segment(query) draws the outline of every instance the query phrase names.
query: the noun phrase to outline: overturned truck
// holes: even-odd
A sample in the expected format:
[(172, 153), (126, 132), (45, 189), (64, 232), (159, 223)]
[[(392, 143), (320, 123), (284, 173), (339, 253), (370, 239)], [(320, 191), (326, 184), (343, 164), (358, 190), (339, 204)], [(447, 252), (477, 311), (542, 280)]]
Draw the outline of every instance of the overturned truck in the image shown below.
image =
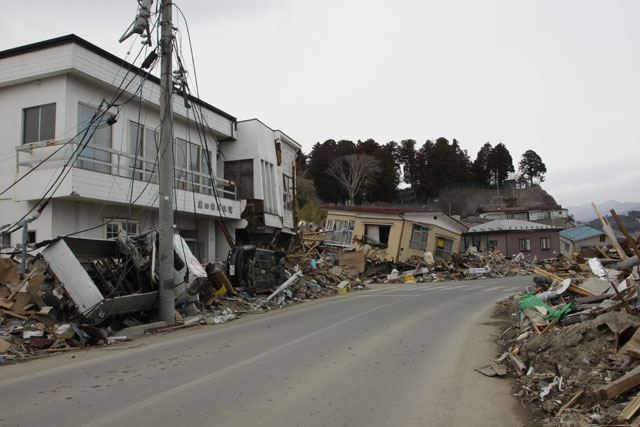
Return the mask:
[[(98, 324), (111, 316), (140, 312), (155, 309), (158, 303), (157, 231), (150, 231), (139, 235), (118, 237), (114, 240), (103, 240), (69, 237), (62, 237), (49, 244), (42, 252), (42, 256), (49, 266), (49, 271), (75, 306), (82, 320), (89, 323)], [(174, 293), (176, 306), (197, 302), (199, 290), (207, 281), (207, 274), (182, 237), (176, 234), (174, 238)]]

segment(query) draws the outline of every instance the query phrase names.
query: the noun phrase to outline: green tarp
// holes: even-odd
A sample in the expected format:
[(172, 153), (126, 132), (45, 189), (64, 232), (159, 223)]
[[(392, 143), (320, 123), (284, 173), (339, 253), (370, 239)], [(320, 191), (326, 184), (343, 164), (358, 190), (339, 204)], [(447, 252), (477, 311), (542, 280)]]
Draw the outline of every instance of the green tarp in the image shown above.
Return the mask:
[(527, 293), (521, 297), (518, 303), (519, 308), (524, 312), (526, 308), (528, 308), (539, 312), (536, 307), (544, 307), (546, 310), (546, 315), (542, 316), (548, 321), (555, 319), (559, 320), (563, 317), (570, 313), (577, 304), (574, 302), (567, 304), (560, 309), (554, 310), (548, 306), (533, 293)]

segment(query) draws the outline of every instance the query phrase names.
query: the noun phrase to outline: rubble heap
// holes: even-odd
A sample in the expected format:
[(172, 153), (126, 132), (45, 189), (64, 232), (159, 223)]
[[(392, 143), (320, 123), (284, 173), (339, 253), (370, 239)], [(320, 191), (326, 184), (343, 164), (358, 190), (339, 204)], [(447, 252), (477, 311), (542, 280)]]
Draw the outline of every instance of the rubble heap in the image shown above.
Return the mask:
[(522, 294), (513, 296), (501, 302), (498, 311), (509, 325), (497, 338), (504, 352), (478, 372), (491, 376), (511, 375), (516, 378), (515, 395), (530, 412), (533, 425), (578, 426), (601, 425), (640, 425), (640, 316), (640, 285), (638, 241), (620, 242), (620, 247), (590, 248), (574, 254), (571, 260), (561, 258), (535, 266), (533, 284)]

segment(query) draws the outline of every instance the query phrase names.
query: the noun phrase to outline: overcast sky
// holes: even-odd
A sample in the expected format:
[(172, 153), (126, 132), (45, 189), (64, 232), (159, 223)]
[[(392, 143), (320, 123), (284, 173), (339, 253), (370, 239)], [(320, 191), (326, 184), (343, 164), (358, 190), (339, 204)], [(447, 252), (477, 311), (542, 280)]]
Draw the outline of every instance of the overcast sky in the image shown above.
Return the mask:
[[(516, 168), (523, 152), (531, 148), (539, 154), (549, 170), (543, 187), (565, 206), (610, 200), (640, 202), (640, 1), (576, 1), (387, 0), (175, 0), (186, 16), (191, 33), (202, 99), (241, 119), (256, 118), (298, 140), (307, 154), (315, 143), (330, 139), (364, 140), (371, 137), (380, 143), (411, 138), (419, 143), (439, 137), (456, 138), (474, 159), (484, 142), (504, 143), (510, 151)], [(4, 2), (0, 30), (0, 50), (73, 33), (121, 57), (140, 47), (129, 42), (119, 44), (117, 40), (134, 18), (137, 6), (136, 0), (86, 1), (59, 0)], [(188, 48), (184, 19), (173, 20), (181, 30), (185, 55)]]

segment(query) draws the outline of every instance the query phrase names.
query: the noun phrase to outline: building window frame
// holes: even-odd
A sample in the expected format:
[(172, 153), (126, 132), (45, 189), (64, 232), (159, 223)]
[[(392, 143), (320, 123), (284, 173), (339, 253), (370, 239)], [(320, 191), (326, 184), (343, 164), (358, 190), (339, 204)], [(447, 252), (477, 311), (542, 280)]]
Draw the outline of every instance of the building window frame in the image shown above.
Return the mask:
[(551, 241), (550, 237), (540, 237), (540, 249), (543, 250), (550, 250), (551, 248)]
[(124, 218), (105, 218), (104, 233), (105, 239), (112, 239), (117, 238), (122, 231), (127, 235), (135, 235), (140, 233), (140, 221)]
[[(105, 173), (111, 173), (112, 159), (111, 152), (113, 140), (112, 128), (109, 124), (109, 119), (113, 114), (105, 112), (105, 115), (95, 124), (90, 127), (86, 135), (89, 137), (88, 141), (81, 141), (87, 144), (80, 154), (76, 164), (80, 168)], [(84, 131), (95, 114), (98, 111), (96, 107), (80, 102), (78, 104), (78, 118), (77, 129), (81, 137), (86, 134)], [(103, 148), (107, 150), (99, 150)], [(89, 117), (88, 113), (92, 114)]]
[(327, 219), (326, 224), (326, 228), (327, 232), (323, 241), (324, 244), (343, 247), (350, 247), (352, 243), (355, 225), (355, 220)]
[(158, 164), (159, 132), (140, 123), (129, 121), (129, 146), (127, 152), (132, 155), (138, 158), (134, 159), (129, 159), (128, 163), (127, 176), (132, 177), (138, 180), (146, 180), (158, 184)]
[(455, 240), (449, 237), (441, 236), (436, 236), (436, 256), (443, 257), (441, 258), (447, 259), (451, 257), (453, 250), (453, 245)]
[(410, 242), (410, 248), (421, 250), (426, 250), (430, 228), (419, 224), (413, 224)]
[(22, 125), (22, 144), (26, 144), (55, 139), (56, 104), (56, 103), (51, 103), (25, 108), (22, 111), (23, 124)]
[(531, 239), (529, 238), (520, 238), (519, 240), (519, 244), (520, 252), (527, 252), (531, 251)]
[(283, 174), (283, 205), (285, 210), (289, 211), (293, 211), (294, 202), (293, 193), (293, 178), (287, 175)]

